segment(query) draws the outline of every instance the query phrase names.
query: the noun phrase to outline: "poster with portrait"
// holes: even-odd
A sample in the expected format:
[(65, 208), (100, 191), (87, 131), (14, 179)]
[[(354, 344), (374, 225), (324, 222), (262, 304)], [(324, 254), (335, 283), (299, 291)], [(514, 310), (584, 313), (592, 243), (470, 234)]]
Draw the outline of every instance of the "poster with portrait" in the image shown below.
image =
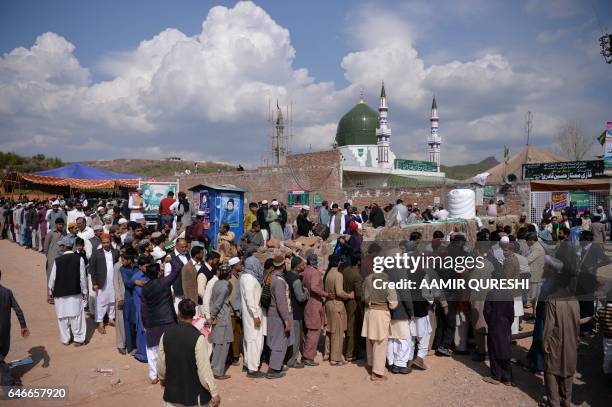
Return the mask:
[(149, 182), (145, 183), (141, 183), (140, 186), (142, 189), (142, 194), (145, 204), (145, 216), (158, 216), (159, 212), (159, 205), (162, 199), (167, 196), (168, 192), (172, 191), (176, 196), (178, 189), (178, 182)]
[(197, 206), (198, 211), (204, 212), (203, 221), (205, 229), (210, 229), (210, 198), (208, 190), (202, 190), (197, 193), (198, 197)]
[(220, 193), (217, 197), (216, 207), (218, 212), (218, 217), (217, 217), (219, 225), (226, 224), (230, 225), (230, 230), (234, 231), (239, 228), (242, 217), (241, 215), (242, 205), (241, 199), (239, 194), (231, 193)]

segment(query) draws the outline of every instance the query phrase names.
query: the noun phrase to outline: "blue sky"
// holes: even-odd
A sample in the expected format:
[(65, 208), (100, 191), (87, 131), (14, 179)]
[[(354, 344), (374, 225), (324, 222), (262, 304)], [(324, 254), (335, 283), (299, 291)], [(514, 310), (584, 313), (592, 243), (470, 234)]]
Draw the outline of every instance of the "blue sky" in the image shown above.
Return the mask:
[(60, 1), (46, 2), (34, 1), (0, 2), (0, 114), (0, 149), (27, 154), (42, 152), (73, 161), (100, 158), (182, 155), (190, 159), (208, 159), (258, 164), (267, 148), (266, 100), (278, 98), (283, 103), (295, 102), (293, 151), (328, 148), (333, 140), (338, 119), (357, 102), (360, 87), (365, 89), (368, 104), (375, 108), (380, 81), (385, 80), (389, 97), (393, 149), (399, 157), (423, 159), (431, 96), (436, 93), (440, 107), (443, 163), (452, 164), (477, 161), (491, 154), (500, 157), (504, 143), (517, 151), (524, 142), (523, 121), (526, 110), (534, 112), (534, 143), (554, 151), (556, 134), (565, 120), (579, 120), (587, 133), (596, 136), (612, 117), (612, 69), (599, 55), (599, 20), (604, 27), (612, 30), (612, 2), (603, 0), (449, 1), (364, 2), (266, 1), (250, 3), (195, 1)]

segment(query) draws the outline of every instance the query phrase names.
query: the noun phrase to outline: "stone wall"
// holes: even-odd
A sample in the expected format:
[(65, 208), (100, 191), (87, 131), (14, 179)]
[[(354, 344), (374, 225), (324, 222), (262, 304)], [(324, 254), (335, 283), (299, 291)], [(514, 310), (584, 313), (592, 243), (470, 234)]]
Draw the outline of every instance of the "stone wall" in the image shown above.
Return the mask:
[[(439, 198), (442, 205), (446, 205), (446, 196), (453, 186), (445, 185), (440, 186), (424, 187), (388, 188), (349, 188), (345, 189), (345, 200), (360, 208), (375, 202), (382, 207), (390, 203), (395, 203), (397, 199), (402, 199), (405, 204), (412, 204), (417, 203), (420, 208), (424, 208), (430, 205), (434, 205), (435, 197)], [(509, 214), (518, 214), (522, 211), (526, 211), (525, 207), (528, 205), (517, 193), (517, 189), (525, 188), (525, 185), (511, 187), (502, 194)], [(476, 209), (478, 214), (485, 214), (488, 199), (484, 198), (483, 205), (477, 205)], [(528, 195), (529, 190), (525, 191)]]

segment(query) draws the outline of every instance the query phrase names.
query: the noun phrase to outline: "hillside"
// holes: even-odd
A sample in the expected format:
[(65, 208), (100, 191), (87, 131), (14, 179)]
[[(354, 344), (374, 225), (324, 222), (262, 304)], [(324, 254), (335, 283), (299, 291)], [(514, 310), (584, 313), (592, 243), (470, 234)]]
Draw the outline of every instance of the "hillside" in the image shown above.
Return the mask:
[(477, 163), (451, 166), (441, 165), (441, 171), (445, 172), (447, 178), (455, 179), (457, 180), (466, 179), (493, 167), (499, 163), (495, 157), (491, 156)]
[[(152, 177), (169, 176), (175, 176), (188, 170), (194, 175), (196, 171), (195, 161), (179, 160), (181, 161), (161, 160), (127, 159), (114, 159), (116, 160), (87, 161), (82, 163), (90, 166), (112, 171)], [(198, 162), (198, 169), (197, 173), (201, 174), (235, 169), (235, 167), (226, 164), (213, 162)]]

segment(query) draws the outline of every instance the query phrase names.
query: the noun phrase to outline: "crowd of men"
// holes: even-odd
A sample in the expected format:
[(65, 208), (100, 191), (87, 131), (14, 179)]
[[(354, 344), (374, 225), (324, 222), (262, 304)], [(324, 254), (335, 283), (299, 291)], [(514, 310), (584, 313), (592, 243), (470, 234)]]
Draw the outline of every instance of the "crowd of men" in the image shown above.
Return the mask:
[[(203, 212), (196, 212), (183, 192), (176, 200), (171, 192), (161, 203), (157, 223), (146, 222), (141, 191), (124, 202), (99, 200), (95, 208), (80, 200), (4, 201), (0, 215), (2, 236), (46, 256), (47, 301), (55, 307), (62, 344), (86, 345), (86, 316), (95, 319), (99, 335), (107, 334), (107, 327), (114, 327), (117, 351), (147, 364), (151, 383), (164, 382), (164, 401), (174, 404), (190, 405), (221, 402), (215, 380), (228, 380), (227, 367), (239, 364), (248, 378), (282, 378), (287, 370), (318, 366), (317, 352), (334, 367), (365, 359), (371, 381), (387, 380), (387, 373), (404, 374), (427, 369), (426, 358), (434, 354), (440, 357), (469, 353), (469, 339), (474, 338), (473, 361), (489, 359), (491, 376), (483, 379), (492, 384), (514, 385), (510, 360), (514, 334), (518, 336), (527, 317), (535, 318), (532, 345), (523, 365), (544, 377), (549, 405), (567, 405), (571, 399), (572, 380), (576, 367), (579, 335), (592, 335), (595, 316), (604, 339), (603, 373), (612, 375), (612, 297), (595, 299), (597, 269), (610, 262), (599, 242), (605, 241), (605, 213), (579, 215), (572, 207), (558, 217), (546, 206), (540, 224), (531, 224), (523, 213), (514, 225), (497, 224), (494, 218), (479, 229), (476, 243), (468, 244), (466, 235), (457, 229), (447, 235), (436, 229), (432, 240), (424, 241), (418, 231), (402, 242), (362, 242), (362, 232), (365, 227), (405, 226), (411, 223), (448, 220), (449, 214), (442, 206), (421, 208), (398, 201), (382, 208), (373, 202), (361, 211), (353, 205), (323, 202), (315, 216), (305, 204), (292, 222), (285, 206), (276, 199), (250, 203), (244, 219), (244, 234), (238, 238), (226, 223), (221, 226), (215, 240), (210, 237)], [(498, 278), (528, 278), (529, 290), (484, 290), (478, 293), (435, 289), (403, 292), (376, 284), (376, 280)], [(373, 258), (395, 252), (439, 256), (483, 256), (484, 267), (460, 272), (442, 268), (372, 272)], [(281, 242), (303, 237), (336, 235), (335, 244), (324, 270), (319, 267), (320, 257), (313, 250), (299, 254), (266, 249)], [(491, 202), (486, 213), (497, 217), (504, 202)], [(325, 335), (325, 346), (319, 350), (320, 336)], [(260, 253), (268, 253), (262, 264)]]

